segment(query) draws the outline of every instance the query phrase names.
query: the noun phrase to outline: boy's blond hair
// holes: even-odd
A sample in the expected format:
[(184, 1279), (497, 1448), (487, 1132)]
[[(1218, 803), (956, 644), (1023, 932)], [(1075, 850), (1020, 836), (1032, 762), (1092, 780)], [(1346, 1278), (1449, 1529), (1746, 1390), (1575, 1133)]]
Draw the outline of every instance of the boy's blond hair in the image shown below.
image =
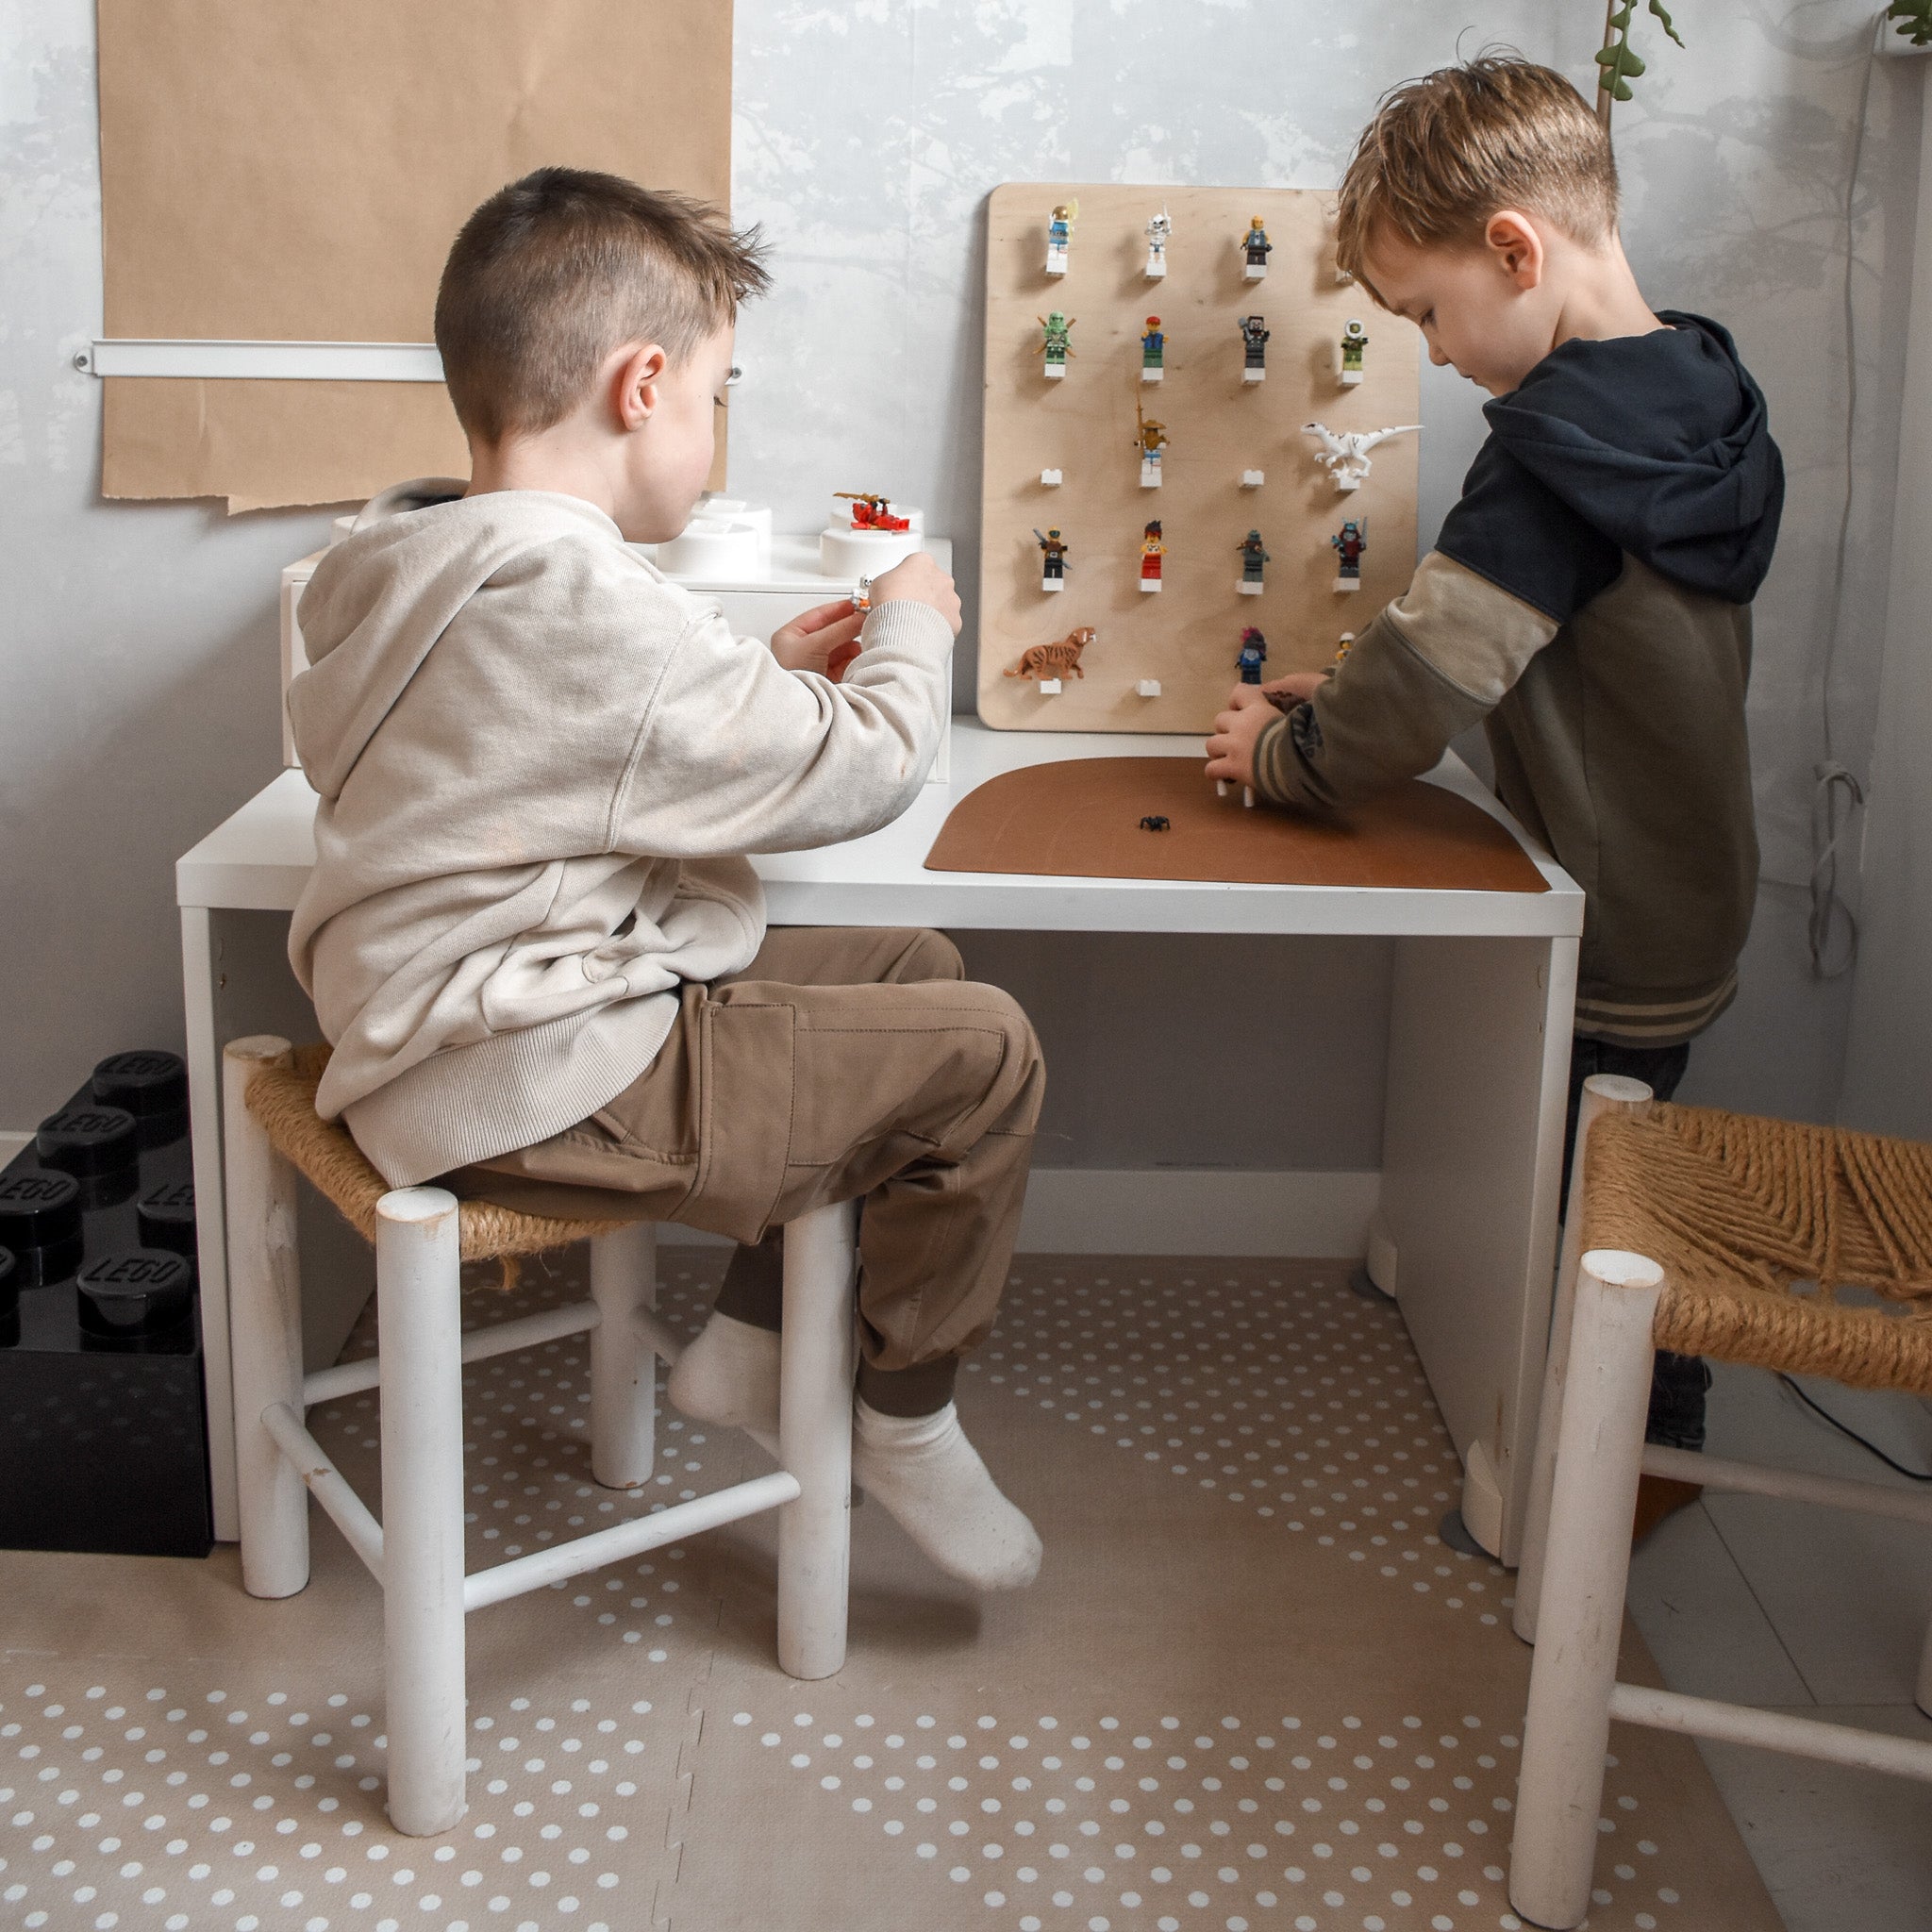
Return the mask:
[(733, 318), (739, 303), (769, 286), (758, 229), (734, 233), (722, 210), (684, 195), (647, 190), (613, 175), (549, 166), (508, 185), (482, 204), (460, 229), (443, 269), (435, 312), (435, 334), (457, 418), (471, 439), (494, 444), (508, 431), (538, 432), (562, 420), (581, 401), (606, 354), (629, 341), (657, 342), (676, 361)]
[(1377, 235), (1389, 232), (1417, 246), (1477, 244), (1489, 217), (1505, 207), (1542, 215), (1581, 244), (1595, 247), (1615, 232), (1619, 205), (1617, 175), (1607, 135), (1574, 86), (1559, 73), (1512, 55), (1496, 54), (1405, 82), (1384, 96), (1357, 144), (1340, 189), (1337, 265), (1364, 283), (1363, 259)]

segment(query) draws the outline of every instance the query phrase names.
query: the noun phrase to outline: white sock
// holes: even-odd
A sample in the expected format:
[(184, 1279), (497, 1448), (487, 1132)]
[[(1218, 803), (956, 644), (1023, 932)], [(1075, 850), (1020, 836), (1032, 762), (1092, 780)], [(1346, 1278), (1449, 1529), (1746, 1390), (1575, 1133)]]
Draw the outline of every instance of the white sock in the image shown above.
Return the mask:
[(1015, 1589), (1030, 1584), (1038, 1574), (1042, 1550), (1039, 1536), (1025, 1515), (1004, 1496), (963, 1431), (953, 1403), (926, 1416), (902, 1417), (881, 1414), (860, 1398), (855, 1407), (854, 1474), (941, 1569), (981, 1591)]
[(715, 1424), (742, 1428), (763, 1441), (775, 1441), (779, 1424), (780, 1336), (774, 1332), (714, 1311), (703, 1332), (686, 1347), (673, 1369), (666, 1388), (671, 1402), (688, 1417)]

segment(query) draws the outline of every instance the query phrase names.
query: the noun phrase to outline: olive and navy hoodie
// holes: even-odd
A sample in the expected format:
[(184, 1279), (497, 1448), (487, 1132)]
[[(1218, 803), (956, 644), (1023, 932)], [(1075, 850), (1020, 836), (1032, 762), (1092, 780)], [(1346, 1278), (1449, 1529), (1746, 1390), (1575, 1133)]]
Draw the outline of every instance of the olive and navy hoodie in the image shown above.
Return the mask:
[(1256, 747), (1256, 788), (1270, 803), (1327, 813), (1432, 767), (1460, 731), (1484, 724), (1502, 801), (1586, 891), (1575, 1031), (1638, 1047), (1677, 1044), (1707, 1027), (1730, 1002), (1754, 907), (1757, 861), (1744, 709), (1751, 649), (1751, 603), (1771, 563), (1783, 499), (1783, 470), (1761, 394), (1722, 326), (1690, 314), (1664, 312), (1667, 327), (1641, 336), (1562, 343), (1515, 391), (1484, 406), (1491, 432), (1407, 591), (1378, 613), (1314, 699), (1270, 724)]

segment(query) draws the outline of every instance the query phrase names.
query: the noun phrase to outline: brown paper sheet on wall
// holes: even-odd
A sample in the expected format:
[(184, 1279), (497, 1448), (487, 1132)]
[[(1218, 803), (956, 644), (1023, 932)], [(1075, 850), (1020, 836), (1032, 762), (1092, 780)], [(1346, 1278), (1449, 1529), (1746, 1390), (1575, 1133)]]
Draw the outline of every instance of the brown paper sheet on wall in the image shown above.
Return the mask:
[[(732, 6), (725, 0), (98, 0), (106, 334), (110, 338), (429, 341), (437, 280), (451, 239), (473, 207), (504, 183), (545, 163), (601, 169), (728, 206)], [(411, 475), (468, 473), (464, 443), (441, 384), (112, 378), (105, 384), (103, 491), (115, 498), (226, 497), (231, 509), (356, 500)], [(714, 482), (723, 482), (723, 415)]]

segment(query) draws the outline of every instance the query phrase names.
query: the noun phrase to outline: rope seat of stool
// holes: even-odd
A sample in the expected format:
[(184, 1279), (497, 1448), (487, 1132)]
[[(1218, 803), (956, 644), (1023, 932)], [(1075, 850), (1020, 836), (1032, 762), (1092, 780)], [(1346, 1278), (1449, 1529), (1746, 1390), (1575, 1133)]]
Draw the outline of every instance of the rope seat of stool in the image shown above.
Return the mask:
[[(297, 1046), (279, 1060), (259, 1066), (247, 1084), (246, 1106), (272, 1143), (372, 1245), (375, 1238), (377, 1202), (391, 1190), (341, 1124), (325, 1120), (316, 1112), (315, 1096), (331, 1054), (325, 1043)], [(523, 1213), (482, 1201), (464, 1200), (458, 1208), (460, 1252), (463, 1261), (500, 1259), (505, 1263), (505, 1287), (514, 1285), (516, 1257), (539, 1254), (612, 1231), (627, 1224), (623, 1221), (555, 1218)]]
[[(1932, 1145), (1722, 1110), (1656, 1103), (1637, 1112), (1606, 1114), (1591, 1127), (1586, 1151), (1583, 1246), (1634, 1252), (1657, 1261), (1666, 1277), (1652, 1334), (1657, 1347), (1827, 1378), (1851, 1386), (1932, 1393)], [(1870, 1289), (1897, 1309), (1840, 1305), (1836, 1291), (1847, 1284)]]

